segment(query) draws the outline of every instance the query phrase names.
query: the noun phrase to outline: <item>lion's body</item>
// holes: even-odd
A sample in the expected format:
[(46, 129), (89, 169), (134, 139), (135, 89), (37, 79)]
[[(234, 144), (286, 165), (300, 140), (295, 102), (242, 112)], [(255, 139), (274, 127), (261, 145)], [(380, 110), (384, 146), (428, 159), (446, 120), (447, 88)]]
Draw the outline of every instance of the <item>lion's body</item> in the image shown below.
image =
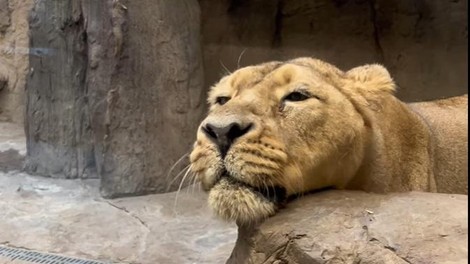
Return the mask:
[(433, 149), (433, 171), (436, 184), (437, 192), (468, 194), (468, 95), (428, 102), (413, 103), (409, 104), (410, 108), (421, 116), (425, 121), (430, 130)]
[(274, 62), (243, 68), (224, 78), (213, 87), (208, 99), (211, 105), (207, 118), (202, 122), (191, 158), (191, 169), (209, 193), (209, 203), (216, 213), (226, 219), (245, 224), (261, 220), (273, 214), (281, 197), (329, 187), (363, 190), (373, 192), (385, 192), (422, 191), (456, 193), (467, 193), (468, 172), (467, 163), (468, 102), (466, 96), (433, 102), (405, 104), (393, 95), (395, 86), (387, 70), (380, 65), (367, 65), (344, 72), (325, 62), (308, 58), (301, 58), (284, 63)]
[(467, 160), (468, 156), (467, 146), (468, 108), (467, 95), (444, 100), (406, 104), (393, 97), (383, 99), (379, 111), (374, 111), (374, 115), (377, 125), (374, 130), (375, 138), (369, 143), (370, 151), (369, 157), (364, 160), (363, 165), (354, 178), (346, 188), (377, 192), (427, 191), (432, 192), (457, 193), (467, 194), (468, 172)]

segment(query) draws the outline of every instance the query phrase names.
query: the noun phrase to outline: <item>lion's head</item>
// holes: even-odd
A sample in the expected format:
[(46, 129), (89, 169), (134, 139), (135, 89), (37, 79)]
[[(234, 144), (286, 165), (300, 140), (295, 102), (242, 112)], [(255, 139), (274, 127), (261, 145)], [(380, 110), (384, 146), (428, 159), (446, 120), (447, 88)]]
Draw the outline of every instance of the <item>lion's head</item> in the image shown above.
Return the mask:
[(387, 71), (380, 65), (367, 65), (343, 72), (331, 65), (316, 59), (302, 58), (284, 62), (273, 62), (242, 68), (223, 78), (211, 89), (208, 99), (210, 106), (209, 113), (200, 125), (193, 151), (190, 156), (191, 168), (205, 190), (209, 192), (209, 204), (218, 215), (227, 220), (237, 221), (240, 225), (257, 222), (275, 213), (276, 209), (288, 196), (326, 187), (342, 188), (350, 181), (361, 164), (369, 134), (368, 114), (361, 110), (366, 101), (364, 96), (392, 92), (394, 85)]

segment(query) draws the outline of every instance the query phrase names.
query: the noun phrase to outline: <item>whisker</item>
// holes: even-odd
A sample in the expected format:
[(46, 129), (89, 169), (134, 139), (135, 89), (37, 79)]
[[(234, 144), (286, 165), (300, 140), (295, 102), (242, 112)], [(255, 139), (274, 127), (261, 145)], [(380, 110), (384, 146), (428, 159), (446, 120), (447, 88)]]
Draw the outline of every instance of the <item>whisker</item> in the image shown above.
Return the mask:
[(232, 72), (228, 70), (228, 69), (223, 63), (220, 59), (219, 62), (221, 65), (225, 70), (227, 74), (232, 74)]
[(240, 67), (240, 63), (241, 59), (245, 52), (246, 52), (247, 48), (245, 48), (241, 53), (239, 56), (239, 57), (237, 61), (237, 69), (241, 68)]
[(169, 170), (168, 174), (167, 174), (166, 178), (167, 180), (170, 176), (172, 172), (176, 167), (183, 159), (189, 155), (189, 152), (188, 152), (184, 154), (172, 165), (172, 166)]
[(173, 211), (176, 212), (176, 208), (179, 194), (181, 190), (183, 184), (185, 180), (190, 172), (191, 167), (189, 167), (186, 171), (186, 172), (182, 179), (180, 183), (177, 191), (175, 197), (174, 207)]
[(193, 177), (191, 181), (191, 182), (192, 187), (191, 185), (192, 191), (193, 195), (195, 191), (195, 187), (197, 179), (197, 175), (194, 173), (193, 172), (192, 177)]
[(304, 184), (305, 184), (304, 180), (302, 176), (302, 172), (300, 171), (299, 167), (296, 162), (297, 175), (298, 177), (298, 183), (299, 191), (302, 190), (303, 192), (304, 188)]
[(166, 192), (168, 192), (170, 189), (172, 185), (179, 177), (181, 175), (186, 171), (190, 169), (188, 168), (192, 165), (190, 164), (189, 164), (183, 168), (170, 182), (167, 186)]

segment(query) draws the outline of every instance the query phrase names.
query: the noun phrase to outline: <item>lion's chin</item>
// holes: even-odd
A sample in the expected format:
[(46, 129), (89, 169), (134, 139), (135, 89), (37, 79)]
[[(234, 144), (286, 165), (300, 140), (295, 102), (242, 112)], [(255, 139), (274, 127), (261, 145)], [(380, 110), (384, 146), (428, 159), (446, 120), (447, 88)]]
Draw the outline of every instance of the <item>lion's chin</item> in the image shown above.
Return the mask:
[[(275, 214), (275, 213), (278, 208), (280, 199), (284, 199), (286, 197), (278, 197), (274, 198), (251, 187), (237, 181), (234, 181), (227, 177), (224, 177), (215, 184), (209, 192), (209, 204), (216, 215), (227, 221), (234, 221), (239, 225), (251, 225), (262, 222), (265, 219)], [(278, 190), (278, 196), (285, 195), (281, 193), (281, 195)]]

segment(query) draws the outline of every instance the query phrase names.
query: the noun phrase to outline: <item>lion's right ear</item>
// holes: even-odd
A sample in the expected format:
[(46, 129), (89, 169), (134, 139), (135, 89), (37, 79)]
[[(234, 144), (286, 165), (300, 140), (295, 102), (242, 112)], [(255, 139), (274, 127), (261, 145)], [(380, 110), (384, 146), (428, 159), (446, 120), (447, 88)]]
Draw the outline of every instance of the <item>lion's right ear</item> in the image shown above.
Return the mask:
[(361, 89), (361, 92), (366, 93), (370, 92), (373, 93), (381, 92), (385, 92), (393, 94), (395, 90), (395, 84), (389, 73), (387, 69), (381, 65), (377, 64), (371, 64), (354, 68), (346, 72), (346, 77), (351, 80), (353, 80), (356, 87), (357, 88)]

